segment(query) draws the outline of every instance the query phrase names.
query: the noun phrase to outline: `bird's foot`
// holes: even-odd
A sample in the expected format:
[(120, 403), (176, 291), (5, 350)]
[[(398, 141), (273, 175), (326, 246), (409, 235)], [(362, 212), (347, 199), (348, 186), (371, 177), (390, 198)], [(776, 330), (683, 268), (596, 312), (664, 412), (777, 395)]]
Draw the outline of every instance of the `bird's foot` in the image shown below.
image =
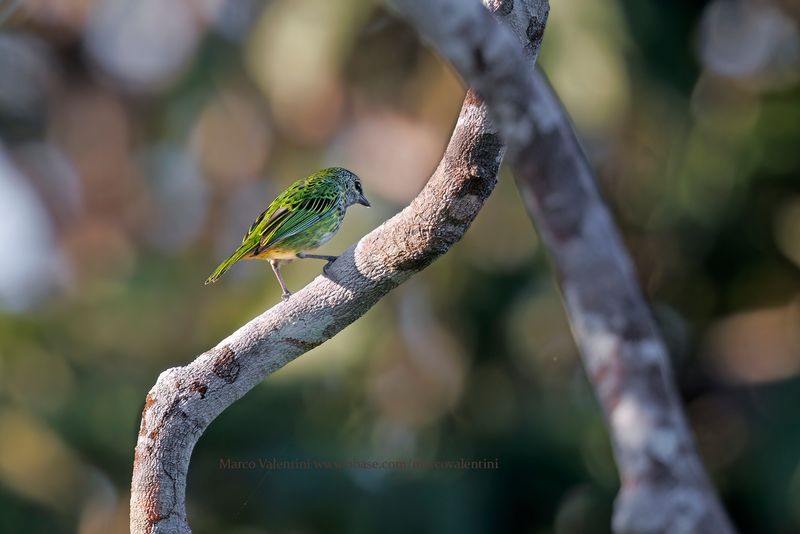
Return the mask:
[(333, 259), (329, 259), (325, 265), (323, 267), (323, 273), (326, 275), (330, 275), (329, 271), (332, 265), (337, 258), (335, 256)]
[(285, 292), (283, 292), (281, 296), (281, 300), (284, 302), (288, 301), (291, 296), (291, 293), (287, 291)]

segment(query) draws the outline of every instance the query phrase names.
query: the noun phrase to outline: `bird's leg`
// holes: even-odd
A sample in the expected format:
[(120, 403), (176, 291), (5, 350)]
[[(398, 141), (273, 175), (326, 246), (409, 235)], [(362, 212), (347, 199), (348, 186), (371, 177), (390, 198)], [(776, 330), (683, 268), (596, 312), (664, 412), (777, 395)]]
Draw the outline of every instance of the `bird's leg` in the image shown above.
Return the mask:
[(278, 280), (282, 290), (282, 295), (281, 297), (283, 301), (288, 300), (291, 294), (287, 288), (280, 271), (280, 264), (278, 260), (270, 260), (270, 265)]
[(328, 270), (332, 264), (339, 256), (326, 255), (308, 254), (303, 252), (299, 252), (295, 255), (300, 259), (316, 259), (327, 260), (327, 262), (323, 268), (323, 272), (328, 275)]
[(302, 259), (317, 259), (326, 260), (331, 263), (336, 260), (339, 256), (310, 254), (302, 252), (298, 252), (296, 255), (297, 258)]

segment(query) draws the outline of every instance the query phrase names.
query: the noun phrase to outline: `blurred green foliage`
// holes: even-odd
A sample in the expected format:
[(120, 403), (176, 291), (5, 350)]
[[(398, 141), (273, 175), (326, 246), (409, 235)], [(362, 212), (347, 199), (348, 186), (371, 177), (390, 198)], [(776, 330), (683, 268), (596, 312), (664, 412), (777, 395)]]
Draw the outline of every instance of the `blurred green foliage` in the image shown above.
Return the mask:
[[(164, 368), (184, 364), (279, 299), (279, 289), (266, 265), (238, 265), (224, 283), (205, 288), (201, 282), (275, 193), (292, 181), (326, 165), (343, 165), (359, 173), (376, 209), (353, 211), (326, 252), (338, 252), (403, 207), (419, 190), (446, 146), (464, 91), (454, 74), (419, 43), (413, 32), (369, 0), (232, 1), (231, 0), (22, 2), (0, 29), (0, 532), (126, 532), (132, 457), (144, 395)], [(342, 334), (276, 373), (217, 419), (195, 449), (189, 478), (188, 507), (196, 533), (317, 532), (607, 532), (618, 482), (602, 417), (584, 377), (548, 262), (506, 173), (466, 237), (447, 256), (394, 292)], [(554, 2), (540, 60), (574, 119), (637, 265), (640, 278), (671, 349), (677, 377), (702, 454), (740, 531), (787, 532), (800, 531), (800, 432), (795, 413), (800, 400), (800, 49), (797, 11), (788, 2), (686, 1)], [(308, 469), (221, 469), (224, 458), (315, 461), (497, 459), (497, 470)], [(285, 268), (287, 283), (295, 290), (319, 273), (319, 263), (302, 261)]]

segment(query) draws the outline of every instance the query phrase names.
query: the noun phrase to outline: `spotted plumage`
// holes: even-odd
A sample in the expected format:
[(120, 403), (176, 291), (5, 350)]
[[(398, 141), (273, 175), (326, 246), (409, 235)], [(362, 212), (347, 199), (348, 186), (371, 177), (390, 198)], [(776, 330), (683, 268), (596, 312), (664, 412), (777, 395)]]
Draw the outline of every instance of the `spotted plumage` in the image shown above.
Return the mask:
[(230, 257), (220, 264), (207, 280), (206, 284), (213, 283), (239, 259), (259, 259), (269, 261), (281, 286), (284, 300), (290, 296), (280, 272), (280, 264), (296, 259), (311, 258), (328, 260), (326, 269), (337, 257), (308, 254), (304, 251), (316, 249), (333, 237), (340, 227), (348, 207), (357, 203), (370, 207), (364, 195), (360, 180), (354, 173), (342, 168), (334, 167), (322, 170), (294, 183), (271, 203), (256, 219), (244, 237), (241, 245)]

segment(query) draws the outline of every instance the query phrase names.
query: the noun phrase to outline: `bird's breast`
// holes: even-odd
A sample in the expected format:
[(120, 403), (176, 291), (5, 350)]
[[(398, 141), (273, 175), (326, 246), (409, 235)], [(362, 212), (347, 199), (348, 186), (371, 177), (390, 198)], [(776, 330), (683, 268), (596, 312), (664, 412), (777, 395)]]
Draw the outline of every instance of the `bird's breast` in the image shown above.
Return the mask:
[(255, 255), (248, 256), (247, 259), (272, 260), (292, 260), (297, 259), (296, 254), (298, 250), (281, 249), (271, 248), (262, 251)]

